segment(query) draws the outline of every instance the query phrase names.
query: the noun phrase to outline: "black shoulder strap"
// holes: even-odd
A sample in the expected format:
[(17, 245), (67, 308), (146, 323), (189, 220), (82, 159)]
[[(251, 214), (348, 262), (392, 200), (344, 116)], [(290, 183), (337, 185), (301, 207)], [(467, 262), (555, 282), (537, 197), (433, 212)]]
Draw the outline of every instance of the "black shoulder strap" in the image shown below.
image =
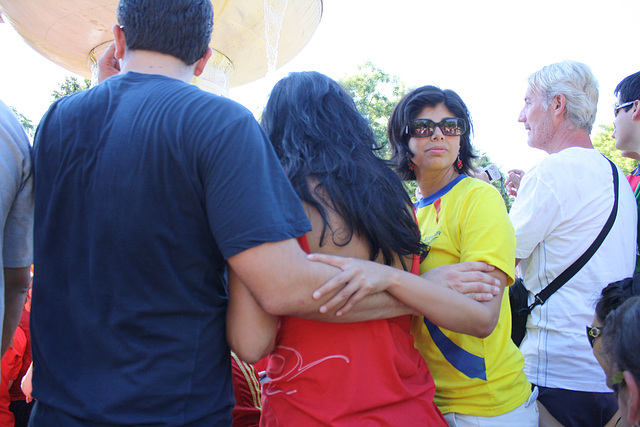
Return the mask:
[(613, 174), (614, 194), (614, 201), (612, 210), (608, 219), (603, 228), (595, 240), (582, 256), (576, 260), (573, 264), (557, 277), (553, 281), (534, 297), (534, 302), (525, 309), (530, 312), (538, 305), (544, 304), (550, 296), (563, 286), (568, 281), (586, 264), (599, 248), (611, 229), (615, 220), (617, 214), (618, 208), (619, 181), (617, 168), (614, 163), (607, 159), (611, 166)]

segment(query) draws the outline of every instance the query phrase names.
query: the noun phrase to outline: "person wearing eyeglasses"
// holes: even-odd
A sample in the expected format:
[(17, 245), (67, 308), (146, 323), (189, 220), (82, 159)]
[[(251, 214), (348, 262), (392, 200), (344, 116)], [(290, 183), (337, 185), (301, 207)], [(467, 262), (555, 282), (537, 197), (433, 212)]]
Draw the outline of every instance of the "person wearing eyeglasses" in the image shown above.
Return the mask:
[[(614, 93), (617, 98), (617, 102), (614, 106), (614, 130), (612, 136), (615, 140), (616, 148), (621, 151), (622, 156), (638, 160), (640, 160), (640, 72), (637, 72), (623, 79), (616, 87)], [(627, 178), (634, 193), (640, 211), (640, 167), (637, 167)], [(637, 254), (635, 272), (640, 272), (640, 253)], [(637, 246), (640, 247), (640, 241)]]
[(528, 132), (528, 146), (546, 151), (549, 155), (536, 164), (523, 176), (509, 215), (516, 234), (516, 256), (520, 275), (528, 292), (528, 303), (533, 304), (534, 297), (565, 271), (590, 248), (612, 217), (612, 228), (587, 263), (542, 304), (535, 306), (527, 320), (526, 333), (520, 347), (525, 359), (525, 372), (530, 382), (538, 387), (541, 425), (553, 425), (558, 422), (567, 427), (601, 427), (611, 420), (617, 409), (615, 398), (606, 387), (604, 375), (585, 338), (585, 327), (593, 318), (593, 301), (605, 285), (632, 275), (635, 264), (637, 210), (633, 195), (617, 165), (618, 203), (615, 211), (614, 175), (611, 164), (591, 143), (590, 134), (595, 119), (598, 96), (598, 83), (587, 65), (572, 60), (546, 66), (529, 76), (523, 107), (518, 118)]
[(417, 218), (427, 251), (420, 265), (420, 272), (424, 273), (436, 267), (466, 261), (483, 261), (495, 267), (493, 274), (500, 283), (500, 292), (492, 301), (475, 303), (472, 309), (457, 312), (445, 305), (441, 308), (470, 326), (465, 331), (449, 329), (432, 317), (431, 307), (419, 278), (396, 272), (381, 266), (366, 265), (361, 261), (348, 263), (331, 260), (327, 256), (313, 255), (312, 259), (327, 262), (344, 270), (343, 274), (335, 276), (332, 281), (348, 282), (347, 287), (360, 285), (367, 287), (385, 286), (387, 291), (416, 310), (417, 314), (412, 317), (412, 331), (416, 346), (429, 366), (436, 384), (435, 401), (450, 426), (538, 426), (537, 398), (523, 372), (524, 358), (511, 339), (511, 323), (508, 293), (504, 288), (514, 283), (515, 240), (504, 202), (497, 190), (486, 182), (468, 177), (474, 155), (471, 143), (472, 121), (467, 107), (457, 93), (432, 86), (424, 86), (409, 93), (397, 104), (389, 120), (388, 134), (392, 149), (391, 162), (403, 180), (416, 180), (423, 196), (415, 205)]
[(608, 315), (601, 337), (602, 342), (601, 346), (602, 350), (607, 384), (615, 393), (619, 407), (620, 418), (616, 421), (615, 426), (622, 427), (640, 427), (640, 356), (640, 327), (640, 296), (635, 296), (625, 301)]
[[(611, 368), (611, 364), (601, 338), (606, 324), (608, 316), (611, 312), (619, 307), (627, 300), (635, 296), (640, 296), (640, 275), (636, 273), (633, 277), (626, 278), (622, 280), (611, 283), (603, 289), (595, 307), (595, 312), (593, 320), (591, 324), (586, 326), (586, 333), (588, 341), (598, 362), (606, 374)], [(613, 417), (608, 425), (619, 425), (621, 417), (619, 409), (618, 413)]]
[(501, 293), (492, 301), (484, 303), (493, 316), (495, 328), (488, 334), (480, 337), (457, 333), (435, 325), (427, 316), (413, 316), (412, 329), (418, 348), (432, 370), (436, 384), (436, 403), (452, 426), (478, 425), (483, 426), (502, 425), (509, 422), (519, 426), (537, 425), (538, 419), (535, 398), (522, 371), (523, 357), (510, 338), (511, 328), (508, 293), (503, 290), (514, 282), (514, 260), (515, 240), (503, 200), (494, 188), (482, 181), (468, 177), (475, 157), (471, 143), (472, 125), (471, 116), (463, 100), (453, 90), (442, 90), (434, 86), (424, 86), (406, 95), (395, 108), (389, 122), (389, 137), (393, 150), (392, 161), (403, 180), (416, 179), (423, 196), (415, 205), (423, 240), (428, 246), (428, 252), (420, 267), (421, 272), (443, 265), (466, 261), (484, 261), (496, 267), (493, 275), (500, 280)]

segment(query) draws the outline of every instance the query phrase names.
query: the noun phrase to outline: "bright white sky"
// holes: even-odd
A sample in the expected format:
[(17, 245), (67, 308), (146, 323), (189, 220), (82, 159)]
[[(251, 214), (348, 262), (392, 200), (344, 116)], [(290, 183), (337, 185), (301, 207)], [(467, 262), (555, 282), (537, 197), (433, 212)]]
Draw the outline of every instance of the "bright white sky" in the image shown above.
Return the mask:
[[(324, 13), (320, 24), (310, 42), (297, 57), (280, 69), (260, 80), (231, 90), (229, 96), (257, 114), (265, 104), (270, 90), (277, 81), (292, 71), (316, 70), (336, 79), (357, 73), (357, 67), (368, 60), (387, 73), (398, 76), (408, 87), (432, 84), (457, 91), (468, 105), (474, 119), (475, 147), (489, 156), (504, 171), (514, 167), (526, 169), (544, 156), (543, 152), (527, 147), (524, 126), (516, 121), (523, 102), (527, 76), (547, 64), (568, 59), (584, 62), (591, 67), (600, 84), (600, 98), (596, 125), (612, 123), (613, 89), (621, 79), (640, 70), (640, 58), (633, 38), (640, 15), (640, 0), (543, 0), (529, 1), (507, 0), (392, 0), (324, 0)], [(8, 24), (0, 24), (0, 99), (37, 123), (51, 101), (51, 94), (69, 73), (42, 57), (22, 41)]]

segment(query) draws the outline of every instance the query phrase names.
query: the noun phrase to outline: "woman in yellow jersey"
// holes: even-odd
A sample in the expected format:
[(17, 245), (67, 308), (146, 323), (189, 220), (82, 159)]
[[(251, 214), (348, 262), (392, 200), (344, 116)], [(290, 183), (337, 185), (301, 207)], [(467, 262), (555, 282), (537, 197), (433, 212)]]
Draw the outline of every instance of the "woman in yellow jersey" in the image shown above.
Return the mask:
[[(472, 336), (449, 331), (436, 325), (425, 316), (413, 316), (412, 327), (415, 343), (431, 369), (436, 385), (435, 401), (451, 426), (538, 426), (538, 416), (535, 396), (523, 372), (524, 361), (521, 353), (511, 340), (511, 320), (508, 297), (504, 289), (514, 282), (515, 250), (515, 237), (503, 200), (495, 188), (480, 180), (468, 177), (474, 156), (470, 140), (472, 125), (470, 114), (462, 99), (453, 91), (426, 85), (411, 92), (400, 101), (391, 115), (388, 132), (393, 152), (391, 161), (403, 180), (417, 180), (423, 198), (416, 203), (416, 213), (423, 240), (429, 251), (419, 267), (421, 273), (435, 267), (467, 261), (483, 261), (495, 267), (493, 274), (500, 282), (500, 295), (489, 302), (479, 302), (485, 311), (459, 313), (471, 322), (486, 325)], [(382, 269), (358, 268), (353, 261), (344, 262), (315, 254), (315, 259), (331, 263), (345, 270), (341, 279), (337, 278), (320, 289), (321, 294), (341, 281), (347, 284), (342, 292), (355, 292), (350, 304), (356, 303), (363, 292), (387, 291), (420, 313), (427, 313), (418, 278), (412, 278)]]

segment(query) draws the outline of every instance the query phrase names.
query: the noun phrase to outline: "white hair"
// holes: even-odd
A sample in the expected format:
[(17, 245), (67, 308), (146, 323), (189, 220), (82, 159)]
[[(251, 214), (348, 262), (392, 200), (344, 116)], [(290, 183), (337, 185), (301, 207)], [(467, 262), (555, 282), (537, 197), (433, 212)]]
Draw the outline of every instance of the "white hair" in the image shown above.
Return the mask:
[(531, 90), (543, 97), (543, 107), (548, 108), (553, 98), (560, 93), (566, 97), (566, 116), (574, 126), (575, 129), (581, 129), (590, 133), (596, 117), (597, 105), (599, 94), (597, 81), (590, 68), (585, 64), (574, 61), (565, 61), (558, 63), (550, 64), (529, 76), (528, 83)]

